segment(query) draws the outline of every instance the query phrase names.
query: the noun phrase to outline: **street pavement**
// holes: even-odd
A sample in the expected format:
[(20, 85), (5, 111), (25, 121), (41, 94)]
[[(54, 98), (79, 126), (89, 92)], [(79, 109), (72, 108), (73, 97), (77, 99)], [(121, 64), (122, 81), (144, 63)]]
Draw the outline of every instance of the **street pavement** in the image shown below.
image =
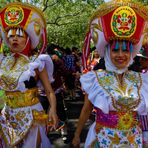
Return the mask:
[[(72, 142), (73, 137), (77, 124), (78, 120), (83, 104), (84, 103), (82, 99), (76, 98), (78, 99), (73, 100), (69, 99), (65, 100), (65, 104), (66, 108), (67, 116), (68, 117), (66, 125), (62, 130), (58, 131), (50, 132), (48, 135), (49, 138), (51, 143), (52, 143), (53, 148), (72, 148), (71, 142)], [(85, 139), (90, 125), (91, 125), (93, 121), (90, 118), (86, 124), (83, 130), (82, 129), (81, 138), (80, 136), (81, 141), (80, 148), (83, 148), (84, 146)]]

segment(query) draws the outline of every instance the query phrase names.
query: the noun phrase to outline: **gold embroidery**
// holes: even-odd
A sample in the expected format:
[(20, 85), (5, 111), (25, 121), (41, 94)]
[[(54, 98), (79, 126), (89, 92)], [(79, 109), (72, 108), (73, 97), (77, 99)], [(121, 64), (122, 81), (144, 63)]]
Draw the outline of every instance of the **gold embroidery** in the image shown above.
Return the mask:
[(117, 84), (117, 88), (115, 85), (114, 89), (115, 87), (115, 91), (116, 91), (122, 95), (123, 96), (127, 96), (127, 90), (126, 92), (127, 88), (127, 85), (124, 80), (124, 74), (123, 77), (122, 83), (121, 83), (117, 74), (114, 74), (118, 83)]
[[(140, 94), (140, 89), (142, 84), (142, 80), (139, 72), (138, 75), (138, 76), (134, 73), (129, 74), (128, 71), (126, 75), (126, 76), (128, 80), (133, 84), (128, 88), (126, 83), (124, 82), (122, 83), (122, 87), (118, 80), (116, 84), (112, 83), (114, 77), (113, 73), (111, 74), (110, 75), (107, 71), (106, 73), (108, 73), (108, 75), (103, 77), (98, 78), (97, 72), (95, 72), (97, 79), (100, 85), (110, 96), (112, 100), (112, 104), (115, 109), (120, 112), (129, 112), (136, 108), (140, 103), (141, 99)], [(133, 92), (133, 86), (135, 90), (136, 88), (138, 92), (138, 97), (135, 97), (139, 99), (135, 100), (134, 99), (131, 95), (132, 90)], [(130, 78), (129, 80), (128, 76), (132, 77), (132, 75), (134, 75), (133, 78), (136, 75), (136, 79), (137, 77), (138, 81), (133, 81), (133, 79), (130, 81)], [(101, 82), (106, 79), (108, 79), (105, 77), (110, 77), (110, 82), (105, 83), (107, 81)], [(116, 96), (115, 97), (113, 93), (118, 93), (121, 95)], [(111, 83), (111, 84), (109, 87), (108, 84)], [(118, 86), (120, 87), (117, 87)], [(118, 98), (115, 98), (116, 97)]]
[(108, 135), (108, 136), (111, 140), (112, 142), (112, 146), (114, 144), (118, 145), (119, 144), (121, 139), (120, 138), (116, 132), (114, 136), (114, 137)]
[(26, 116), (25, 112), (21, 111), (23, 112), (18, 112), (15, 117), (16, 117), (17, 122), (18, 121), (22, 121), (20, 120), (22, 119)]
[(43, 123), (47, 123), (48, 121), (48, 115), (44, 113), (46, 112), (43, 111), (33, 110), (32, 113), (33, 113), (33, 117), (36, 122), (41, 122), (43, 125)]
[(30, 106), (34, 105), (38, 103), (39, 103), (39, 101), (37, 95), (38, 97), (38, 93), (37, 88), (33, 88), (31, 89), (30, 89), (25, 92), (21, 92), (17, 91), (13, 92), (6, 92), (6, 104), (12, 108), (16, 108)]
[(18, 83), (18, 80), (20, 76), (21, 76), (23, 72), (27, 70), (28, 68), (29, 59), (27, 59), (27, 57), (20, 55), (17, 59), (12, 55), (13, 56), (8, 56), (3, 59), (2, 62), (0, 66), (1, 70), (0, 77), (0, 84), (3, 89), (9, 91), (9, 90), (13, 90), (17, 87)]
[(122, 114), (123, 113), (119, 114), (118, 128), (121, 129), (127, 130), (132, 127), (133, 127), (138, 124), (137, 120), (136, 120), (134, 115), (133, 114), (135, 113), (128, 113)]
[(9, 147), (13, 147), (23, 139), (25, 138), (23, 137), (27, 134), (33, 123), (33, 119), (31, 109), (29, 108), (24, 108), (23, 110), (21, 109), (13, 109), (13, 111), (11, 110), (8, 111), (8, 114), (10, 114), (10, 116), (9, 120), (1, 119), (1, 123), (0, 125), (1, 131), (3, 135), (4, 139), (8, 146)]

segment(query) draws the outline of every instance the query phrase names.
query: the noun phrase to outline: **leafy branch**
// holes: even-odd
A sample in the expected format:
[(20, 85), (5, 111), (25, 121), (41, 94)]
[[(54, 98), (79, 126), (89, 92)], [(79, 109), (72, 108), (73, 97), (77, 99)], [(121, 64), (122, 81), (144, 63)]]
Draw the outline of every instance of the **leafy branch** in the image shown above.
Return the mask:
[(49, 7), (51, 7), (57, 4), (58, 2), (58, 0), (56, 0), (56, 2), (51, 3), (53, 4), (48, 4), (49, 0), (44, 0), (43, 5), (44, 6), (42, 10), (43, 12)]
[(66, 18), (69, 17), (75, 17), (81, 14), (84, 10), (82, 10), (78, 12), (73, 14), (67, 14), (62, 16), (58, 16), (54, 21), (54, 22), (47, 21), (48, 26), (49, 24), (52, 25), (52, 24), (55, 25), (59, 26), (71, 24), (77, 23), (74, 21), (74, 22), (60, 23), (61, 20)]

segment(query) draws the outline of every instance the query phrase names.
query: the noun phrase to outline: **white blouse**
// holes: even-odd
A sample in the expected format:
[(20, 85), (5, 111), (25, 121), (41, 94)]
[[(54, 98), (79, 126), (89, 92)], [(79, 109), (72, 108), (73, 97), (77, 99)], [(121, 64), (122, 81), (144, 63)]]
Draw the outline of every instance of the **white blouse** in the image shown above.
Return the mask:
[[(106, 71), (97, 71), (97, 77), (95, 71), (91, 71), (87, 73), (82, 75), (80, 79), (81, 85), (83, 90), (88, 94), (88, 98), (92, 104), (96, 107), (100, 109), (105, 113), (109, 113), (110, 110), (117, 110), (113, 107), (112, 102), (112, 97), (113, 95), (114, 99), (118, 100), (120, 96), (120, 91), (117, 86), (118, 84), (116, 77), (113, 74), (113, 73), (108, 74)], [(130, 71), (128, 71), (128, 73), (124, 78), (124, 80), (126, 84), (126, 94), (122, 94), (126, 96), (127, 96), (128, 91), (130, 96), (130, 97), (135, 99), (133, 100), (135, 100), (140, 97), (141, 100), (139, 104), (135, 109), (134, 107), (134, 111), (136, 111), (141, 115), (146, 115), (148, 111), (148, 73), (142, 74), (136, 72)], [(138, 94), (138, 90), (140, 90), (139, 93), (140, 91), (139, 95)], [(139, 88), (137, 90), (137, 84)], [(132, 87), (132, 92), (131, 90)]]
[[(25, 69), (22, 73), (21, 72), (19, 77), (18, 80), (17, 85), (15, 89), (9, 91), (19, 91), (23, 92), (27, 90), (27, 88), (25, 86), (24, 81), (29, 80), (32, 75), (34, 77), (36, 75), (35, 70), (38, 69), (40, 73), (42, 71), (44, 67), (46, 68), (50, 82), (53, 82), (54, 81), (53, 76), (53, 64), (52, 60), (49, 55), (43, 54), (40, 55), (36, 58), (32, 60), (29, 60), (28, 57), (24, 56), (24, 57), (26, 60), (28, 64), (24, 64)], [(15, 76), (17, 76), (17, 70), (19, 74), (20, 71), (19, 70), (19, 65), (21, 69), (21, 64), (20, 66), (18, 62), (17, 67), (16, 73), (15, 71), (13, 71)], [(40, 79), (37, 83), (37, 86), (41, 88), (43, 87), (41, 82)], [(0, 76), (4, 75), (3, 74), (3, 69), (0, 69)], [(5, 58), (6, 57), (0, 59), (4, 60), (2, 59), (6, 60), (2, 63), (6, 63), (7, 57)], [(9, 68), (9, 66), (12, 63), (8, 64), (7, 64)], [(2, 89), (3, 89), (1, 85), (0, 87)], [(9, 69), (8, 72), (9, 74)], [(11, 71), (10, 74), (11, 76)], [(13, 79), (13, 74), (12, 77)], [(6, 70), (5, 72), (7, 72)]]

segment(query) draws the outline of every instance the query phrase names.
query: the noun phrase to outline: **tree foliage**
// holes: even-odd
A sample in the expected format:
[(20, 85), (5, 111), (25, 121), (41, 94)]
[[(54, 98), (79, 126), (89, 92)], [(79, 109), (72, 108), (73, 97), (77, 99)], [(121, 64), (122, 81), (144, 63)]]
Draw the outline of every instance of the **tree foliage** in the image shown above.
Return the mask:
[(90, 5), (84, 2), (80, 1), (70, 2), (66, 0), (61, 0), (59, 1), (51, 2), (52, 6), (51, 6), (47, 8), (46, 7), (45, 5), (43, 9), (47, 21), (48, 39), (49, 43), (54, 43), (59, 45), (63, 47), (70, 47), (74, 46), (81, 47), (82, 45), (87, 28), (89, 17), (91, 16), (93, 9)]
[[(99, 5), (105, 1), (103, 0), (26, 0), (26, 2), (29, 2), (38, 7), (43, 11), (47, 24), (48, 41), (49, 43), (53, 43), (63, 47), (70, 47), (75, 46), (81, 48), (82, 46), (89, 22), (90, 18), (98, 5)], [(0, 7), (2, 7), (9, 1), (20, 1), (18, 0), (0, 0)], [(139, 1), (145, 4), (148, 4), (148, 0), (132, 0), (135, 1)]]
[(137, 1), (142, 3), (146, 5), (148, 5), (148, 0), (134, 0), (132, 1)]

